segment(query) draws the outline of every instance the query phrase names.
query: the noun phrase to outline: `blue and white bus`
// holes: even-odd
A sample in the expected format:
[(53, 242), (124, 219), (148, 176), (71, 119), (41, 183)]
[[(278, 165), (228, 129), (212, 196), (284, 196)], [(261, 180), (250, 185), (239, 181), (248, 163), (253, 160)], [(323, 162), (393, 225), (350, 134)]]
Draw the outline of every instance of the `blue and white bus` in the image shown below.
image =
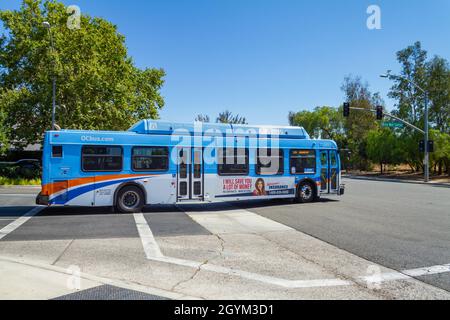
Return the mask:
[(300, 127), (252, 126), (245, 125), (197, 123), (192, 124), (174, 123), (151, 120), (143, 120), (124, 132), (64, 130), (46, 132), (44, 140), (42, 190), (37, 199), (37, 204), (44, 205), (83, 206), (110, 206), (121, 212), (139, 212), (145, 205), (190, 202), (230, 201), (256, 199), (291, 198), (303, 203), (315, 201), (325, 194), (343, 195), (345, 189), (341, 181), (341, 164), (335, 141), (311, 139), (306, 131)]

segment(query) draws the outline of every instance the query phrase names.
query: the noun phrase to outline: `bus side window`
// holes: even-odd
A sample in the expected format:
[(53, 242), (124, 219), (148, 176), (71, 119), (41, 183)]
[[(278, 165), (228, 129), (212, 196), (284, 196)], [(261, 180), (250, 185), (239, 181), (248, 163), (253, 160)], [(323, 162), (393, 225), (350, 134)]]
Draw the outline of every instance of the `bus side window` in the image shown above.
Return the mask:
[(167, 171), (169, 168), (169, 152), (168, 147), (133, 147), (132, 152), (132, 167), (134, 171)]
[(290, 160), (291, 174), (316, 174), (316, 150), (309, 150), (297, 149), (295, 150), (291, 150), (290, 156)]
[(63, 147), (61, 146), (52, 146), (52, 158), (62, 158), (63, 156)]
[(282, 149), (263, 149), (259, 148), (261, 149), (257, 149), (256, 174), (259, 175), (284, 175), (284, 153)]
[(249, 175), (249, 148), (218, 148), (218, 175), (222, 176), (243, 175)]
[(123, 150), (121, 146), (82, 146), (82, 170), (85, 172), (118, 172), (122, 171), (123, 163)]

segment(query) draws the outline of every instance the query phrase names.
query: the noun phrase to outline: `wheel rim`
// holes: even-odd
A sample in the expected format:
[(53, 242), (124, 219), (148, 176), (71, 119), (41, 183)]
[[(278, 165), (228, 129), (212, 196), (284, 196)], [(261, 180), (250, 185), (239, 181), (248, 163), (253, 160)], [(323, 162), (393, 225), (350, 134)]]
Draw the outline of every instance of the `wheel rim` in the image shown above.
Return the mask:
[(140, 198), (138, 193), (134, 191), (128, 191), (124, 193), (121, 198), (121, 202), (124, 207), (128, 209), (136, 209), (139, 204), (139, 202)]
[(313, 191), (311, 186), (307, 184), (301, 187), (300, 194), (302, 199), (307, 201), (311, 199), (313, 194)]

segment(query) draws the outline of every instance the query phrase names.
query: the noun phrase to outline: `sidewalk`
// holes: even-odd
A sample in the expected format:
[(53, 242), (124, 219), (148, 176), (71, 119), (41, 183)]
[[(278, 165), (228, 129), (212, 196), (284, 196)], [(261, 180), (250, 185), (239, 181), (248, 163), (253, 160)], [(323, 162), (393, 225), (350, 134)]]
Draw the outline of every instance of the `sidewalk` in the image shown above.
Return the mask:
[(127, 299), (152, 300), (183, 299), (198, 299), (196, 298), (165, 290), (150, 287), (114, 279), (110, 279), (91, 275), (79, 272), (75, 267), (71, 268), (63, 268), (56, 266), (43, 264), (38, 262), (28, 260), (0, 257), (0, 276), (2, 280), (0, 283), (0, 299), (5, 300), (47, 300), (51, 299), (74, 300), (118, 300)]

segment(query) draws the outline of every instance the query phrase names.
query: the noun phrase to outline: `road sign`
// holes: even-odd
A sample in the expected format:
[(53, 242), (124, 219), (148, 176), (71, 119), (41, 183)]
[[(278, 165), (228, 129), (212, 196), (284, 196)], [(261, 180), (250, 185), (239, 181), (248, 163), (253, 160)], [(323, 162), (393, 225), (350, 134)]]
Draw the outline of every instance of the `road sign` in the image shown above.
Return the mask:
[(404, 128), (404, 124), (400, 122), (383, 122), (381, 123), (382, 127), (387, 128)]

